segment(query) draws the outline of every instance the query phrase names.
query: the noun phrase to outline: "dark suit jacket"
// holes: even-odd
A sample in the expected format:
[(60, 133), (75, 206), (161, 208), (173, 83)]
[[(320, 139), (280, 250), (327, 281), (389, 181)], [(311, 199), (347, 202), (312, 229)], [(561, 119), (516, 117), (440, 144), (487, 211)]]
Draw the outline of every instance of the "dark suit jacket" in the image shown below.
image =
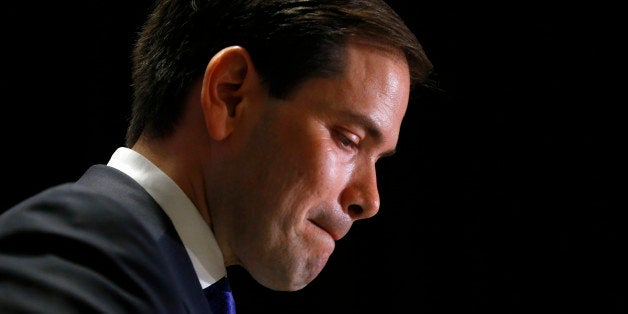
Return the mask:
[(129, 177), (116, 169), (102, 165), (94, 165), (76, 182), (53, 187), (20, 203), (0, 216), (0, 313), (191, 313), (210, 313), (209, 307), (186, 251), (171, 222), (161, 208), (145, 190)]

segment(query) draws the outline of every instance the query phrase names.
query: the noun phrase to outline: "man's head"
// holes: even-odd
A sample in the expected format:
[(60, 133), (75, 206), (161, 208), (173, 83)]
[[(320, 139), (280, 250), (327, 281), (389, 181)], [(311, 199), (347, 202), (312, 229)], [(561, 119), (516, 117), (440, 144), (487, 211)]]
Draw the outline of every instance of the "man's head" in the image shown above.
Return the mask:
[(313, 0), (165, 0), (156, 2), (156, 7), (140, 33), (133, 55), (133, 76), (134, 98), (132, 119), (127, 134), (127, 146), (131, 147), (143, 132), (148, 137), (162, 137), (171, 133), (182, 112), (182, 102), (190, 86), (203, 75), (207, 63), (216, 53), (226, 47), (235, 45), (244, 47), (249, 52), (257, 70), (273, 97), (282, 98), (307, 78), (332, 76), (342, 71), (346, 57), (343, 52), (345, 46), (350, 39), (359, 39), (384, 49), (398, 49), (402, 51), (409, 65), (413, 85), (424, 81), (431, 70), (431, 65), (415, 36), (392, 9), (382, 0), (317, 1)]
[(375, 168), (377, 160), (395, 150), (411, 87), (425, 79), (431, 66), (414, 36), (383, 1), (231, 1), (162, 2), (148, 23), (135, 51), (134, 79), (136, 89), (133, 120), (129, 130), (128, 145), (133, 145), (141, 134), (139, 150), (144, 152), (180, 185), (212, 228), (227, 265), (242, 265), (261, 285), (278, 290), (299, 290), (320, 273), (333, 251), (336, 241), (346, 234), (354, 221), (376, 215), (380, 204)]

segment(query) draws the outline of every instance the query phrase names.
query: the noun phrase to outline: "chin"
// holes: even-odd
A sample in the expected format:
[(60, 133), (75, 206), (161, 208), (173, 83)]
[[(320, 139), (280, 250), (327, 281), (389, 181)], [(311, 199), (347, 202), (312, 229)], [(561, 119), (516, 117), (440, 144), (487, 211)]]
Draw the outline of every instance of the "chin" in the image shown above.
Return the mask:
[(307, 286), (317, 275), (312, 276), (308, 276), (308, 278), (302, 278), (300, 274), (293, 278), (285, 278), (283, 277), (279, 278), (275, 277), (271, 278), (260, 278), (254, 277), (258, 283), (269, 289), (276, 291), (291, 292), (300, 290)]
[(290, 269), (286, 269), (280, 274), (275, 274), (277, 275), (276, 279), (282, 278), (274, 282), (274, 285), (266, 286), (274, 290), (281, 291), (297, 291), (302, 289), (312, 282), (321, 272), (328, 260), (329, 256), (328, 254), (318, 254), (316, 255), (309, 255), (307, 259), (302, 261)]

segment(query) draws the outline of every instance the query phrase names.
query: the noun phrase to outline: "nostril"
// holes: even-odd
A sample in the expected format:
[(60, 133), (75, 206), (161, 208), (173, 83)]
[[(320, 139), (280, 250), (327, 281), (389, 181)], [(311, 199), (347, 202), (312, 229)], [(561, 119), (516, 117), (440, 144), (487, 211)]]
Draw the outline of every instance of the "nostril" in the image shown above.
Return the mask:
[(359, 216), (361, 216), (364, 211), (362, 207), (358, 205), (353, 204), (348, 207), (348, 209), (350, 216), (354, 217)]

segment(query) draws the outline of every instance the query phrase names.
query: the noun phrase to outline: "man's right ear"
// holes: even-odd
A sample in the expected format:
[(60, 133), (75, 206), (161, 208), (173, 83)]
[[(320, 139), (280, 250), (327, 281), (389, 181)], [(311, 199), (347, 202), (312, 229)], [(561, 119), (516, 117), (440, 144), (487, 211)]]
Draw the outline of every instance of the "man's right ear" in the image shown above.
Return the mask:
[(232, 133), (240, 118), (244, 106), (241, 101), (246, 98), (248, 93), (253, 92), (255, 87), (259, 85), (259, 80), (254, 68), (248, 51), (241, 46), (230, 46), (220, 51), (211, 59), (206, 68), (203, 79), (201, 94), (201, 104), (207, 129), (210, 137), (217, 141), (225, 139)]

